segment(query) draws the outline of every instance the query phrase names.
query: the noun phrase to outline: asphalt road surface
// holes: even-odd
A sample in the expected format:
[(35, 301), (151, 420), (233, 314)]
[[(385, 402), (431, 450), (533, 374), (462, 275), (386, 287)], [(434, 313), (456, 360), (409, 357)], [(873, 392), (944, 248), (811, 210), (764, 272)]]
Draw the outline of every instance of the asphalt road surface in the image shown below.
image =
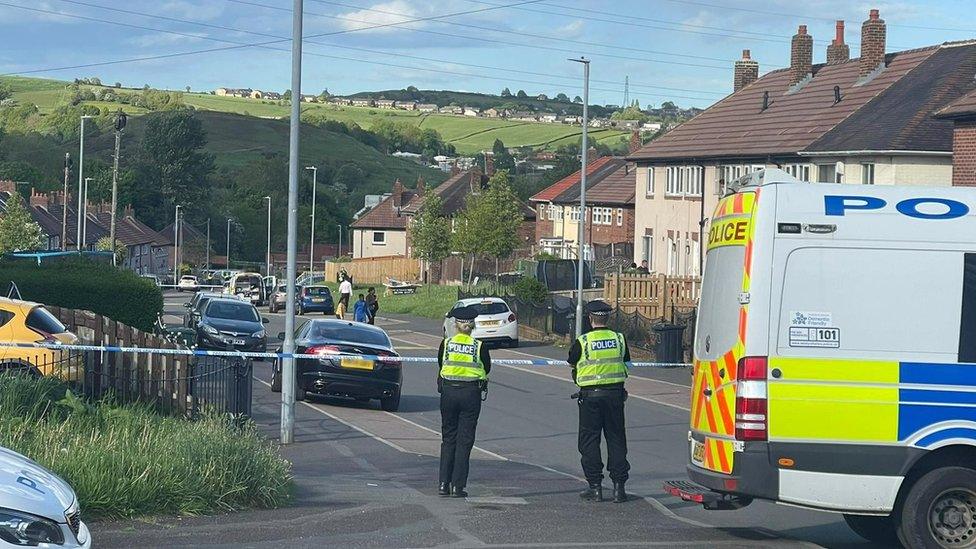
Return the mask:
[[(297, 491), (293, 507), (213, 517), (94, 525), (95, 538), (105, 547), (145, 546), (270, 547), (589, 547), (678, 546), (701, 547), (874, 547), (851, 532), (840, 516), (760, 502), (738, 511), (708, 511), (665, 495), (660, 488), (663, 480), (686, 478), (689, 369), (640, 369), (628, 381), (627, 419), (632, 501), (622, 504), (581, 502), (576, 493), (584, 487), (576, 445), (577, 411), (567, 367), (497, 366), (492, 371), (489, 397), (482, 407), (466, 502), (436, 497), (440, 421), (434, 365), (404, 364), (404, 384), (400, 412), (381, 412), (377, 402), (366, 403), (314, 397), (297, 407), (296, 443), (281, 449), (294, 464)], [(442, 329), (438, 321), (382, 314), (377, 323), (387, 331), (402, 356), (435, 356)], [(254, 418), (271, 438), (278, 435), (280, 396), (269, 391), (270, 363), (255, 363)], [(519, 350), (497, 349), (491, 355), (497, 358), (566, 358), (566, 349), (524, 342)], [(180, 315), (188, 295), (166, 295), (167, 314)], [(284, 315), (266, 313), (269, 335), (283, 331)]]

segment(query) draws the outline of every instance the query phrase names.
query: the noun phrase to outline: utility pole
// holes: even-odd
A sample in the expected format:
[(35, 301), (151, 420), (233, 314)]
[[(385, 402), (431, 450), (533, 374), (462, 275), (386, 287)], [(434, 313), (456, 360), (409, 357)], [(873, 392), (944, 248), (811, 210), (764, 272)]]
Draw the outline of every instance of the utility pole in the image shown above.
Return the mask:
[(226, 269), (230, 270), (230, 261), (229, 257), (230, 247), (231, 225), (232, 219), (228, 217), (227, 222), (227, 228), (226, 233), (227, 231), (226, 246), (226, 260), (225, 258), (226, 266), (225, 264)]
[(338, 242), (337, 259), (342, 257), (342, 245), (343, 241), (342, 236), (342, 225), (338, 223)]
[(174, 286), (178, 285), (179, 277), (179, 254), (178, 256), (180, 229), (179, 231), (180, 219), (180, 213), (181, 205), (177, 204), (175, 209), (174, 230), (174, 248), (173, 252), (174, 264), (173, 266), (174, 272), (173, 282)]
[(81, 251), (84, 244), (82, 240), (82, 220), (81, 215), (82, 209), (84, 173), (83, 171), (84, 157), (85, 127), (85, 120), (92, 118), (90, 115), (82, 115), (80, 121), (80, 136), (79, 159), (78, 188), (78, 204), (77, 213), (78, 219), (76, 241), (76, 250)]
[(625, 110), (629, 105), (629, 74), (625, 78), (624, 94), (623, 107)]
[(266, 265), (266, 276), (271, 276), (271, 196), (265, 196), (264, 199), (268, 201), (267, 220), (267, 242)]
[(583, 321), (583, 293), (585, 246), (586, 202), (587, 160), (588, 138), (588, 90), (590, 61), (582, 57), (578, 59), (569, 59), (575, 62), (582, 63), (584, 68), (583, 111), (582, 131), (580, 212), (578, 228), (578, 250), (577, 295), (575, 329), (575, 336), (579, 337), (582, 333)]
[(83, 208), (81, 214), (80, 223), (82, 227), (82, 237), (81, 241), (87, 245), (87, 222), (88, 192), (89, 182), (94, 178), (87, 177), (84, 178), (83, 201)]
[(293, 0), (292, 65), (291, 88), (292, 92), (290, 122), (288, 206), (287, 229), (286, 296), (285, 335), (282, 347), (285, 356), (282, 360), (282, 379), (281, 444), (291, 444), (294, 439), (295, 404), (295, 384), (296, 378), (295, 359), (290, 356), (295, 350), (295, 295), (297, 240), (297, 207), (299, 164), (302, 52), (303, 0)]
[(207, 220), (207, 238), (206, 261), (206, 268), (209, 272), (211, 266), (210, 263), (211, 239), (211, 220), (209, 217)]
[(68, 189), (70, 174), (71, 163), (70, 153), (65, 152), (64, 169), (64, 185), (62, 201), (62, 218), (61, 241), (61, 251), (67, 251), (67, 223), (68, 201)]
[(317, 175), (317, 167), (313, 166), (305, 167), (306, 170), (311, 170), (313, 174), (311, 219), (310, 236), (309, 267), (310, 274), (314, 273), (314, 245), (316, 199)]
[(111, 249), (113, 256), (113, 265), (116, 265), (116, 241), (117, 189), (121, 134), (126, 124), (127, 119), (125, 114), (120, 110), (116, 117), (115, 124), (115, 145), (113, 167), (111, 203), (111, 212), (110, 235)]

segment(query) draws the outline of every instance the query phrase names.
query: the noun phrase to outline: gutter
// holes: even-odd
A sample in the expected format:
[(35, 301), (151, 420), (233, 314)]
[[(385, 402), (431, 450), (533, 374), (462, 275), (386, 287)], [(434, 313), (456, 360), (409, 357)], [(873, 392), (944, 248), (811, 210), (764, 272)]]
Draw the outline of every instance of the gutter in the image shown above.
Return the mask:
[(845, 151), (799, 151), (797, 154), (802, 157), (824, 157), (847, 156), (917, 156), (940, 157), (952, 157), (952, 151), (924, 151), (902, 150), (849, 150)]

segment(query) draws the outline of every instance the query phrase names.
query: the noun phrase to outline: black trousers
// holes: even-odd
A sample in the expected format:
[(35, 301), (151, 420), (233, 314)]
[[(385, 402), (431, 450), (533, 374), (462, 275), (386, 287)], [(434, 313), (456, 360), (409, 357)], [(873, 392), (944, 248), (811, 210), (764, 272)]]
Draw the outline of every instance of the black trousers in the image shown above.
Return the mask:
[(579, 421), (578, 446), (581, 457), (581, 463), (587, 482), (598, 483), (604, 478), (602, 455), (600, 444), (601, 434), (607, 439), (607, 469), (613, 482), (624, 482), (628, 479), (630, 466), (627, 460), (627, 448), (625, 427), (624, 402), (626, 393), (622, 390), (595, 390), (582, 389), (579, 401)]
[(462, 488), (466, 486), (469, 469), (469, 461), (475, 438), (475, 433), (481, 408), (481, 391), (477, 382), (454, 382), (445, 380), (442, 384), (440, 402), (440, 408), (442, 419), (442, 439), (440, 461), (440, 483), (448, 482), (455, 486)]

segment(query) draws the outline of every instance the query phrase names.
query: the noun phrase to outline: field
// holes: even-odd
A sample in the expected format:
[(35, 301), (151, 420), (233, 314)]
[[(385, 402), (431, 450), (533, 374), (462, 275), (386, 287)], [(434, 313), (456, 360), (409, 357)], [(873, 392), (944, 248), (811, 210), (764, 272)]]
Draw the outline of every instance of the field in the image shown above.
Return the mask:
[[(302, 105), (303, 112), (313, 111), (326, 118), (347, 123), (354, 123), (368, 130), (381, 119), (402, 121), (438, 131), (445, 140), (455, 146), (460, 154), (472, 154), (491, 148), (495, 140), (499, 139), (508, 147), (552, 148), (577, 141), (581, 131), (579, 127), (566, 125), (434, 114), (423, 114), (419, 112), (308, 103)], [(184, 102), (198, 110), (236, 114), (265, 119), (287, 117), (291, 110), (286, 102), (215, 96), (203, 93), (184, 93)], [(0, 77), (0, 82), (10, 85), (18, 102), (36, 104), (42, 113), (50, 112), (64, 97), (64, 88), (68, 83), (62, 81), (21, 77)], [(127, 113), (137, 115), (145, 113), (144, 109), (108, 102), (88, 102), (99, 107), (115, 110), (121, 106)], [(625, 138), (625, 133), (612, 130), (594, 131), (609, 145)], [(125, 88), (125, 92), (134, 93), (139, 91)]]

